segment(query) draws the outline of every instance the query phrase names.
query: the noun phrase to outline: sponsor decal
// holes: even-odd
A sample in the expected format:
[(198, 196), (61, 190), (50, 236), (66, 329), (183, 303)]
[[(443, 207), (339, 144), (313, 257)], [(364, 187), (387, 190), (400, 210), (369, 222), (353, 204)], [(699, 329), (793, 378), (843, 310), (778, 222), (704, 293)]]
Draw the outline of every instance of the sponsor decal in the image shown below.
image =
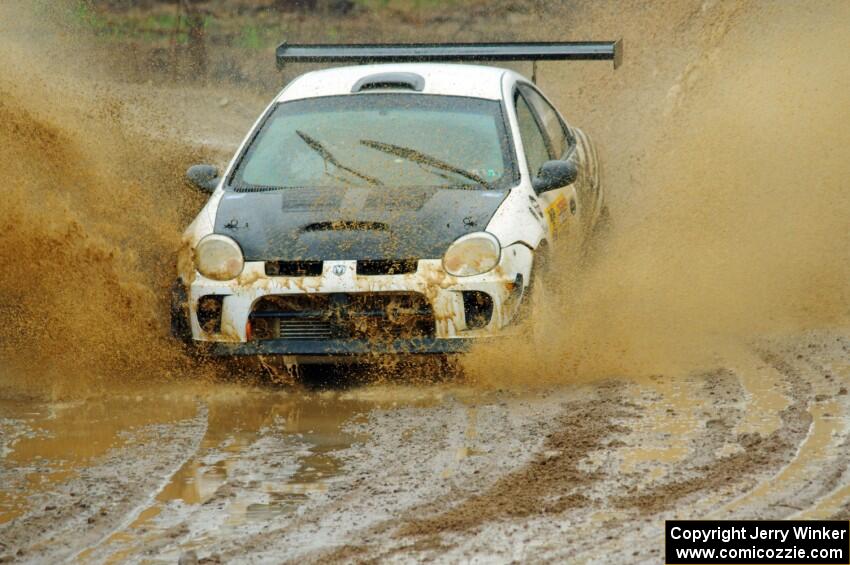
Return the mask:
[(567, 221), (570, 214), (569, 206), (564, 195), (559, 195), (546, 209), (546, 213), (549, 219), (550, 227), (553, 237), (557, 237), (562, 227)]

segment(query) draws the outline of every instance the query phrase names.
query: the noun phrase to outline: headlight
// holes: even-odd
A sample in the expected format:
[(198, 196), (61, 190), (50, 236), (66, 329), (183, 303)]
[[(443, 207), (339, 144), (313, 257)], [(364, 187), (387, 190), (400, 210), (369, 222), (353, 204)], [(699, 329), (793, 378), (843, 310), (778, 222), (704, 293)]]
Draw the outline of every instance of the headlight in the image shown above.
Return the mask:
[(462, 236), (452, 243), (443, 258), (443, 267), (446, 272), (455, 276), (471, 276), (485, 273), (491, 270), (499, 263), (501, 250), (500, 243), (496, 237), (486, 232), (476, 232)]
[(223, 281), (235, 278), (242, 272), (244, 265), (244, 259), (240, 246), (232, 239), (224, 235), (212, 234), (201, 239), (195, 250), (195, 264), (198, 271), (204, 276), (211, 279)]

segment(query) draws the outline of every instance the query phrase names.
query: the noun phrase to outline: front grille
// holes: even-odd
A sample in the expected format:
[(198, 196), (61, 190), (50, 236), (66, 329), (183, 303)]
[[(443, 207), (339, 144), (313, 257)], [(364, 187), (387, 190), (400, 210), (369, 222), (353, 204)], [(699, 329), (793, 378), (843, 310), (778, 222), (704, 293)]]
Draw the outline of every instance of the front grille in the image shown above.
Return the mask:
[(323, 262), (316, 260), (308, 260), (306, 261), (267, 261), (265, 264), (265, 272), (267, 276), (286, 276), (290, 277), (313, 276), (322, 276)]
[(348, 220), (338, 220), (336, 221), (331, 221), (315, 222), (307, 225), (302, 228), (303, 231), (308, 232), (339, 231), (388, 231), (389, 227), (385, 223), (379, 222)]
[[(363, 276), (392, 275), (410, 274), (416, 272), (418, 267), (418, 259), (378, 259), (374, 260), (360, 260), (356, 261), (357, 274)], [(323, 271), (323, 262), (318, 260), (308, 260), (304, 261), (265, 261), (265, 272), (267, 276), (285, 276), (290, 277), (321, 276)]]
[(435, 321), (431, 306), (423, 295), (416, 293), (388, 293), (356, 294), (337, 293), (263, 297), (256, 303), (251, 315), (253, 339), (304, 339), (315, 340), (341, 338), (377, 340), (408, 339), (418, 337), (432, 337), (435, 332)]
[[(264, 318), (257, 321), (266, 324), (265, 330), (259, 333), (269, 335), (276, 338), (293, 339), (330, 339), (333, 335), (333, 329), (329, 321), (317, 319), (295, 319), (273, 318)], [(256, 321), (254, 332), (256, 336), (258, 332)]]
[(377, 260), (357, 260), (357, 274), (363, 276), (388, 275), (394, 275), (416, 273), (418, 266), (418, 259), (379, 259)]

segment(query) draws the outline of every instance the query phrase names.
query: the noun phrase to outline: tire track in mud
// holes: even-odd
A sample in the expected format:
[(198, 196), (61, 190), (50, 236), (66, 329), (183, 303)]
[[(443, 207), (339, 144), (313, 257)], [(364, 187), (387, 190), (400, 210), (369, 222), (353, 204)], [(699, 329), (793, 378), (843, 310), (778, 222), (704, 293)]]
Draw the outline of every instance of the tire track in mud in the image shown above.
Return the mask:
[[(408, 408), (384, 410), (386, 390), (380, 387), (368, 391), (307, 395), (247, 392), (248, 410), (257, 411), (260, 416), (250, 416), (250, 439), (246, 445), (225, 447), (234, 422), (225, 414), (238, 406), (223, 407), (212, 405), (211, 437), (205, 439), (202, 453), (198, 457), (201, 466), (192, 476), (200, 482), (211, 462), (222, 449), (229, 451), (226, 475), (213, 493), (198, 500), (182, 502), (172, 496), (161, 500), (145, 520), (135, 524), (109, 547), (92, 555), (94, 561), (101, 561), (108, 555), (122, 559), (144, 552), (168, 560), (177, 559), (183, 551), (197, 548), (212, 551), (219, 557), (230, 548), (227, 559), (239, 558), (247, 553), (260, 554), (270, 539), (287, 536), (298, 539), (292, 544), (298, 548), (324, 542), (336, 529), (326, 526), (317, 532), (315, 521), (331, 521), (349, 503), (362, 506), (380, 494), (371, 491), (368, 485), (381, 478), (366, 462), (344, 472), (339, 468), (320, 479), (322, 488), (292, 489), (288, 479), (306, 480), (295, 476), (297, 468), (314, 464), (315, 441), (332, 441), (327, 454), (339, 461), (339, 453), (362, 432), (358, 424), (342, 429), (344, 422), (373, 410), (379, 415), (412, 412), (420, 415), (414, 419), (401, 417), (398, 423), (417, 421), (404, 431), (423, 428), (422, 422), (443, 430), (452, 419), (465, 422), (468, 409), (462, 404), (449, 400), (446, 410), (435, 410), (448, 418), (428, 421), (432, 409)], [(391, 395), (393, 402), (431, 404), (428, 393), (417, 391), (403, 401), (404, 390), (394, 389)], [(370, 455), (388, 458), (377, 467), (395, 469), (392, 453), (385, 453), (385, 447), (395, 443), (381, 442), (379, 451), (370, 450)], [(448, 434), (450, 457), (434, 460), (439, 465), (455, 458), (454, 444), (471, 430)], [(267, 518), (251, 517), (252, 507), (268, 508)], [(323, 405), (335, 415), (317, 420), (316, 410)], [(403, 438), (397, 438), (401, 452), (410, 435), (402, 432)], [(346, 497), (346, 492), (355, 491), (364, 484), (359, 496)], [(292, 501), (278, 500), (281, 493), (291, 493)], [(235, 427), (244, 440), (244, 421)], [(349, 459), (361, 453), (361, 449), (350, 449)], [(356, 519), (340, 528), (359, 526)], [(275, 508), (282, 502), (287, 508)], [(350, 437), (340, 445), (342, 437)]]
[[(600, 470), (589, 471), (580, 467), (580, 463), (594, 451), (611, 448), (618, 435), (629, 431), (620, 421), (637, 418), (636, 406), (623, 399), (615, 382), (596, 387), (600, 397), (587, 401), (573, 401), (562, 406), (561, 413), (554, 417), (555, 429), (546, 435), (541, 451), (525, 466), (501, 478), (483, 493), (469, 496), (447, 511), (428, 518), (411, 518), (396, 532), (400, 536), (428, 536), (444, 532), (465, 531), (487, 522), (508, 519), (519, 519), (538, 514), (557, 514), (567, 510), (586, 506), (591, 502), (582, 491), (604, 477)], [(452, 493), (453, 499), (464, 493)], [(429, 510), (417, 509), (413, 513)]]
[[(707, 463), (700, 457), (680, 468), (679, 472), (694, 471), (695, 476), (617, 498), (613, 501), (619, 508), (639, 510), (643, 514), (657, 514), (673, 507), (682, 500), (706, 491), (714, 491), (766, 468), (775, 467), (791, 458), (793, 453), (804, 440), (812, 423), (812, 417), (806, 410), (810, 394), (810, 386), (784, 363), (777, 355), (764, 351), (761, 355), (765, 361), (778, 367), (789, 385), (791, 404), (779, 413), (781, 427), (766, 437), (757, 434), (741, 433), (734, 440), (743, 450)], [(708, 420), (707, 425), (716, 420)]]
[[(711, 456), (699, 457), (698, 446), (704, 454), (710, 454), (726, 445), (731, 428), (744, 416), (735, 399), (740, 392), (740, 385), (729, 370), (720, 370), (709, 373), (674, 379), (658, 376), (646, 382), (632, 383), (625, 379), (618, 384), (620, 401), (625, 410), (618, 415), (613, 413), (614, 436), (596, 448), (584, 453), (577, 466), (594, 479), (579, 485), (583, 492), (582, 503), (548, 513), (531, 513), (518, 519), (479, 522), (474, 530), (459, 536), (451, 536), (451, 558), (461, 559), (469, 555), (483, 555), (495, 560), (573, 559), (583, 551), (592, 551), (626, 529), (625, 525), (637, 517), (637, 512), (617, 507), (614, 500), (622, 490), (646, 488), (643, 483), (659, 483), (664, 476), (654, 477), (660, 462), (652, 457), (665, 457), (668, 467), (706, 464)], [(709, 415), (685, 414), (677, 411), (700, 405), (713, 396), (715, 411)], [(568, 444), (581, 442), (580, 427), (571, 422), (561, 430)], [(531, 475), (522, 488), (530, 490), (539, 488)], [(686, 417), (686, 425), (676, 428), (677, 417)], [(605, 413), (591, 412), (590, 417), (605, 418)], [(570, 480), (554, 487), (571, 488)], [(670, 437), (671, 428), (683, 437)], [(696, 433), (691, 429), (707, 424)], [(663, 453), (665, 441), (668, 453)], [(549, 540), (537, 544), (534, 540)], [(533, 544), (541, 546), (531, 551)]]
[[(794, 367), (792, 359), (799, 353), (784, 351), (779, 344), (759, 345), (747, 370), (758, 372), (752, 375), (725, 368), (690, 377), (671, 378), (686, 391), (679, 404), (695, 406), (686, 449), (669, 462), (651, 461), (650, 467), (623, 472), (623, 464), (631, 448), (653, 443), (657, 431), (642, 424), (641, 414), (647, 414), (654, 404), (670, 406), (670, 397), (659, 396), (645, 384), (619, 385), (619, 408), (609, 413), (593, 402), (573, 407), (573, 415), (585, 409), (597, 418), (597, 426), (588, 426), (564, 413), (556, 419), (561, 424), (525, 466), (496, 480), (494, 484), (475, 493), (458, 492), (405, 512), (402, 525), (391, 519), (358, 535), (336, 550), (311, 556), (317, 561), (389, 559), (399, 555), (459, 559), (473, 555), (502, 559), (594, 559), (629, 560), (654, 559), (660, 550), (657, 541), (665, 517), (700, 517), (721, 512), (764, 485), (773, 485), (779, 497), (800, 492), (800, 480), (784, 484), (780, 477), (807, 455), (806, 445), (823, 414), (813, 405), (826, 400), (812, 380), (822, 378), (825, 371)], [(816, 478), (814, 491), (798, 504), (815, 504), (842, 484), (847, 466), (840, 451), (832, 458), (812, 459), (812, 464), (829, 467)], [(763, 397), (776, 393), (775, 386), (784, 392), (786, 406), (777, 412), (776, 426), (769, 419), (754, 427), (752, 408), (765, 406)], [(733, 512), (734, 516), (784, 517), (795, 510), (768, 503), (772, 496), (761, 505), (752, 500)], [(546, 467), (551, 438), (577, 448), (566, 458), (554, 461), (551, 470), (565, 482), (548, 482)], [(652, 478), (651, 468), (666, 468), (663, 476)], [(754, 387), (752, 382), (767, 377), (767, 388)], [(531, 540), (550, 540), (531, 550)], [(611, 434), (596, 435), (596, 430), (605, 429), (605, 421)], [(531, 493), (532, 504), (524, 505), (524, 493)], [(633, 400), (627, 395), (629, 387), (636, 387)], [(581, 495), (571, 499), (570, 493), (580, 489)], [(845, 436), (834, 441), (846, 447)], [(673, 412), (670, 422), (680, 415)]]
[[(519, 398), (513, 394), (497, 394), (484, 399), (476, 394), (471, 404), (461, 399), (470, 394), (459, 391), (458, 397), (451, 391), (436, 406), (378, 409), (370, 412), (367, 422), (350, 424), (345, 430), (368, 438), (337, 454), (345, 469), (328, 487), (326, 492), (313, 493), (292, 512), (279, 516), (265, 526), (256, 525), (238, 532), (219, 532), (214, 543), (208, 544), (205, 550), (224, 560), (238, 559), (250, 554), (254, 559), (276, 561), (283, 559), (324, 561), (327, 548), (338, 546), (353, 538), (386, 528), (410, 508), (427, 505), (450, 496), (459, 485), (472, 492), (482, 489), (519, 466), (539, 448), (540, 439), (553, 428), (548, 414), (556, 412), (565, 399), (562, 394), (545, 393)], [(174, 542), (184, 547), (192, 543), (192, 535)]]
[[(272, 518), (280, 511), (274, 505), (264, 501), (262, 484), (289, 479), (297, 473), (299, 454), (308, 448), (307, 444), (290, 438), (282, 442), (272, 430), (259, 430), (254, 441), (240, 450), (238, 457), (229, 460), (228, 475), (210, 496), (193, 505), (185, 504), (169, 505), (163, 496), (165, 489), (180, 483), (173, 475), (151, 496), (142, 513), (111, 534), (86, 557), (93, 562), (124, 562), (142, 554), (155, 555), (175, 563), (186, 550), (197, 549), (195, 540), (216, 535), (218, 529), (227, 529), (228, 522), (235, 521), (237, 513), (265, 512)], [(216, 456), (216, 448), (199, 448), (193, 459), (207, 459)], [(240, 504), (232, 504), (238, 495), (241, 499)]]
[[(188, 432), (186, 439), (191, 443), (181, 446), (189, 449), (177, 451), (178, 458), (165, 464), (160, 463), (156, 466), (157, 470), (164, 467), (169, 471), (159, 475), (160, 481), (157, 487), (149, 492), (148, 496), (139, 502), (110, 530), (102, 534), (97, 541), (78, 551), (67, 560), (73, 561), (90, 554), (116, 533), (125, 529), (136, 520), (145, 509), (149, 507), (156, 497), (171, 480), (174, 475), (198, 452), (203, 438), (206, 433), (208, 424), (208, 407), (203, 404), (198, 404), (198, 414), (195, 419), (183, 422), (172, 427), (167, 436), (171, 436), (172, 430), (177, 431), (179, 439), (180, 432), (185, 430)], [(169, 460), (171, 454), (167, 452), (166, 456)]]
[(635, 537), (637, 528), (657, 528), (660, 522), (636, 509), (618, 506), (617, 500), (625, 492), (635, 493), (657, 488), (685, 477), (694, 478), (696, 469), (706, 466), (727, 450), (734, 437), (733, 431), (744, 419), (746, 411), (740, 400), (744, 391), (736, 373), (728, 369), (716, 370), (678, 377), (658, 375), (629, 383), (627, 389), (643, 418), (622, 439), (622, 445), (615, 449), (594, 454), (595, 464), (610, 469), (605, 480), (592, 485), (589, 496), (594, 503), (582, 511), (531, 521), (525, 525), (531, 536), (560, 541), (514, 555), (514, 559), (592, 560), (624, 550), (618, 562), (634, 562), (640, 555), (636, 548), (646, 549), (647, 554), (657, 553), (659, 534), (652, 530)]
[(784, 354), (777, 353), (777, 347), (764, 355), (766, 361), (781, 373), (806, 383), (809, 387), (807, 410), (811, 419), (810, 425), (792, 460), (768, 481), (763, 482), (746, 495), (734, 501), (715, 514), (719, 518), (731, 513), (738, 517), (748, 519), (768, 518), (817, 517), (825, 518), (830, 516), (829, 508), (835, 506), (835, 498), (848, 500), (848, 482), (850, 478), (850, 444), (846, 422), (850, 407), (847, 397), (846, 380), (837, 380), (831, 371), (816, 361), (817, 350), (826, 349), (824, 341), (844, 342), (844, 338), (813, 334), (804, 347), (797, 344), (789, 349), (786, 344)]
[[(733, 438), (744, 450), (722, 457), (703, 467), (701, 475), (626, 497), (620, 497), (620, 502), (633, 507), (630, 521), (621, 516), (605, 524), (614, 541), (594, 540), (593, 532), (589, 532), (591, 540), (604, 542), (581, 553), (577, 557), (592, 559), (604, 554), (611, 561), (655, 559), (661, 550), (657, 542), (662, 534), (663, 520), (668, 518), (781, 519), (795, 516), (812, 517), (798, 511), (810, 504), (816, 513), (819, 497), (835, 489), (847, 491), (846, 482), (838, 479), (847, 475), (847, 460), (842, 450), (847, 446), (846, 432), (833, 438), (832, 445), (844, 446), (832, 456), (829, 449), (811, 449), (810, 445), (824, 414), (817, 405), (826, 395), (819, 393), (817, 381), (823, 378), (823, 372), (793, 366), (806, 357), (792, 349), (788, 351), (780, 344), (761, 344), (754, 353), (779, 375), (786, 387), (789, 403), (780, 413), (780, 425), (766, 435), (750, 432), (740, 432)], [(845, 419), (850, 411), (845, 403), (844, 411), (832, 415)], [(758, 402), (758, 398), (749, 398), (747, 408)]]
[(623, 397), (620, 384), (609, 382), (584, 390), (575, 398), (560, 402), (550, 414), (548, 430), (528, 461), (518, 467), (476, 483), (455, 485), (446, 493), (409, 508), (356, 534), (344, 544), (331, 552), (323, 551), (309, 556), (309, 562), (346, 562), (352, 560), (388, 560), (401, 555), (421, 554), (433, 556), (451, 549), (456, 543), (451, 537), (463, 536), (489, 522), (519, 520), (536, 515), (555, 515), (571, 509), (586, 507), (590, 502), (581, 491), (593, 482), (599, 480), (602, 472), (582, 469), (581, 462), (590, 452), (618, 445), (617, 436), (627, 430), (623, 423), (637, 418), (634, 405)]
[(842, 475), (837, 477), (834, 490), (821, 497), (812, 508), (794, 515), (796, 517), (810, 519), (850, 520), (850, 469), (846, 463), (850, 461), (850, 433), (848, 433), (846, 421), (839, 417), (850, 412), (850, 396), (848, 396), (848, 384), (850, 384), (850, 340), (846, 336), (834, 338), (844, 354), (837, 360), (821, 353), (815, 353), (807, 358), (807, 362), (814, 367), (823, 378), (824, 389), (820, 395), (821, 399), (830, 399), (829, 411), (822, 414), (826, 418), (832, 418), (840, 422), (844, 426), (833, 434), (843, 435), (844, 439), (834, 450), (844, 465)]
[(0, 559), (50, 562), (73, 561), (134, 520), (171, 476), (196, 452), (206, 430), (208, 410), (202, 405), (198, 405), (197, 416), (170, 424), (148, 425), (126, 434), (126, 445), (112, 449), (91, 464), (78, 470), (76, 475), (44, 492), (30, 494), (28, 501), (29, 510), (14, 520), (0, 526), (0, 540), (4, 540), (2, 549), (9, 553)]

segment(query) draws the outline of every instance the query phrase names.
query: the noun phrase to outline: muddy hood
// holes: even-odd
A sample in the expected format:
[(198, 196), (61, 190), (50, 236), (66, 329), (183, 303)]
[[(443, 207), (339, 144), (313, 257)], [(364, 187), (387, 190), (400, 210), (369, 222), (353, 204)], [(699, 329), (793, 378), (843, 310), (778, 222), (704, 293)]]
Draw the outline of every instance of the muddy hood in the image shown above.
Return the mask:
[(248, 193), (228, 192), (222, 197), (217, 210), (214, 229), (216, 233), (229, 236), (239, 243), (247, 261), (287, 260), (346, 260), (367, 259), (440, 258), (455, 239), (467, 233), (484, 230), (488, 222), (507, 195), (507, 191), (441, 189), (437, 188), (401, 189), (379, 187), (372, 189), (288, 189), (279, 191)]

